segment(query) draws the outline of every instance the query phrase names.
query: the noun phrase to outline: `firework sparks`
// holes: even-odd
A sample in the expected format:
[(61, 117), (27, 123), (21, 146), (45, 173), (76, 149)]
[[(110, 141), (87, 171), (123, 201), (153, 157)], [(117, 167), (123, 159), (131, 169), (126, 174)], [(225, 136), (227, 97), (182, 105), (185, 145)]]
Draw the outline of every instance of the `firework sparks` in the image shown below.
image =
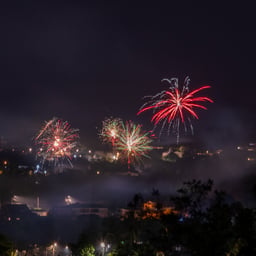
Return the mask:
[(130, 167), (131, 162), (141, 160), (142, 157), (149, 157), (148, 152), (153, 149), (151, 145), (152, 140), (148, 137), (148, 133), (143, 132), (141, 128), (141, 125), (137, 125), (133, 124), (130, 120), (130, 122), (126, 122), (125, 125), (122, 121), (122, 129), (120, 133), (116, 144), (117, 150), (119, 150), (123, 156), (127, 159), (128, 165), (128, 170)]
[(153, 96), (147, 96), (151, 99), (143, 105), (140, 110), (137, 114), (138, 115), (145, 111), (149, 110), (153, 110), (153, 116), (150, 122), (154, 123), (154, 129), (162, 121), (162, 126), (160, 130), (160, 136), (162, 131), (168, 122), (168, 135), (171, 127), (176, 132), (177, 138), (177, 144), (179, 141), (179, 137), (180, 123), (184, 124), (185, 132), (187, 129), (186, 123), (189, 123), (192, 132), (193, 134), (193, 128), (190, 117), (198, 119), (198, 115), (195, 111), (195, 108), (208, 109), (199, 103), (201, 102), (213, 102), (210, 98), (206, 97), (195, 97), (195, 94), (205, 89), (210, 88), (210, 86), (204, 86), (200, 88), (190, 92), (189, 89), (189, 84), (190, 80), (187, 76), (181, 91), (179, 88), (178, 82), (178, 78), (166, 79), (161, 80), (166, 81), (170, 84), (169, 90), (164, 90), (157, 94)]
[(72, 129), (70, 125), (67, 121), (63, 121), (59, 119), (54, 117), (53, 119), (45, 123), (45, 124), (35, 138), (36, 144), (39, 148), (37, 155), (43, 159), (43, 161), (53, 161), (58, 164), (58, 160), (63, 159), (61, 160), (67, 159), (72, 167), (71, 161), (75, 148), (77, 147), (78, 131), (77, 129)]
[(103, 142), (107, 143), (111, 142), (113, 147), (115, 146), (115, 143), (119, 135), (119, 134), (121, 127), (121, 119), (117, 118), (112, 118), (106, 118), (102, 123), (102, 129), (99, 135), (102, 139)]

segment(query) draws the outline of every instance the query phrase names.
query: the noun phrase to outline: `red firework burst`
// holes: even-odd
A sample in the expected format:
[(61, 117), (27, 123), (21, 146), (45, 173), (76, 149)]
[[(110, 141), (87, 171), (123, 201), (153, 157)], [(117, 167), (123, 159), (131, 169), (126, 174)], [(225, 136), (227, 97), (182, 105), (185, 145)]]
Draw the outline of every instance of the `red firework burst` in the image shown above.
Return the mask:
[(69, 160), (71, 160), (74, 150), (77, 145), (78, 133), (78, 129), (72, 129), (67, 121), (63, 121), (54, 117), (53, 119), (45, 123), (35, 140), (38, 147), (39, 145), (38, 157), (42, 157), (43, 161), (48, 160), (48, 161), (62, 159), (66, 158)]
[(195, 94), (205, 89), (210, 88), (210, 86), (204, 86), (189, 93), (188, 85), (190, 80), (187, 76), (182, 91), (179, 90), (178, 85), (178, 80), (174, 78), (170, 80), (166, 79), (172, 86), (167, 90), (152, 96), (150, 101), (143, 105), (139, 112), (136, 114), (138, 115), (145, 111), (153, 109), (154, 114), (150, 122), (153, 122), (155, 126), (161, 121), (163, 121), (161, 132), (167, 121), (169, 124), (169, 128), (172, 127), (176, 129), (177, 135), (177, 140), (178, 142), (179, 131), (179, 127), (180, 121), (185, 125), (186, 112), (189, 114), (187, 118), (190, 124), (191, 123), (189, 117), (191, 116), (198, 119), (198, 115), (195, 111), (195, 108), (207, 109), (208, 108), (198, 103), (203, 102), (213, 102), (210, 98), (206, 97), (195, 97)]

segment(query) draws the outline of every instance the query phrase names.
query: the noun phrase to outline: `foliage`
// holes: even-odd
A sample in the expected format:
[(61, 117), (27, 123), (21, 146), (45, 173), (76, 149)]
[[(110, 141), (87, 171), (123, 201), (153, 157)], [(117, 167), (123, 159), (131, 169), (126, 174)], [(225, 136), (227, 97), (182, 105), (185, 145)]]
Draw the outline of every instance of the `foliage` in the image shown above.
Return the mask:
[[(213, 190), (213, 180), (201, 181), (193, 180), (184, 183), (182, 187), (178, 190), (176, 195), (171, 197), (172, 207), (163, 208), (163, 203), (158, 190), (154, 189), (152, 195), (152, 201), (148, 201), (139, 193), (134, 195), (125, 212), (125, 216), (118, 218), (114, 216), (102, 219), (96, 218), (91, 218), (86, 228), (79, 238), (76, 244), (71, 245), (72, 255), (81, 256), (94, 255), (102, 252), (92, 247), (102, 241), (111, 246), (106, 250), (105, 255), (112, 256), (124, 256), (131, 255), (135, 256), (154, 255), (158, 252), (162, 252), (167, 255), (216, 256), (214, 255), (227, 256), (247, 256), (256, 255), (256, 217), (254, 209), (246, 208), (240, 203), (233, 201), (224, 191)], [(5, 238), (0, 235), (0, 250), (3, 256), (7, 255), (13, 247), (11, 243)]]
[(91, 245), (87, 245), (86, 247), (81, 249), (80, 252), (80, 256), (94, 256), (95, 248)]
[(105, 220), (105, 228), (104, 233), (111, 229), (112, 237), (114, 237), (111, 255), (155, 255), (160, 251), (167, 255), (179, 255), (185, 253), (198, 256), (213, 255), (233, 256), (252, 255), (256, 255), (254, 250), (256, 242), (255, 214), (252, 209), (243, 208), (242, 204), (235, 202), (230, 202), (225, 192), (221, 191), (213, 191), (213, 182), (211, 179), (205, 182), (194, 180), (184, 183), (182, 187), (177, 191), (177, 195), (170, 198), (173, 204), (173, 211), (165, 213), (160, 198), (159, 190), (153, 189), (152, 197), (156, 200), (152, 208), (144, 208), (143, 206), (146, 202), (141, 194), (135, 194), (128, 206), (129, 212), (124, 220), (117, 222), (112, 219)]
[[(92, 226), (93, 226), (92, 228), (87, 230), (87, 232), (82, 232), (76, 244), (71, 244), (71, 248), (73, 255), (82, 255), (81, 253), (84, 253), (88, 251), (88, 247), (89, 248), (94, 244), (98, 237), (97, 234), (97, 233), (101, 231), (97, 229), (95, 223), (93, 223)], [(87, 255), (88, 254), (83, 254), (83, 255)], [(94, 255), (93, 253), (92, 255)], [(91, 235), (88, 235), (89, 234)]]
[(175, 197), (171, 197), (171, 200), (174, 204), (176, 209), (184, 214), (186, 213), (190, 215), (192, 217), (200, 217), (203, 213), (203, 207), (207, 206), (206, 205), (205, 202), (209, 193), (211, 192), (213, 184), (213, 181), (209, 179), (207, 182), (203, 183), (202, 181), (198, 180), (193, 180), (188, 182), (184, 182), (184, 186), (177, 191), (179, 195)]
[[(224, 255), (228, 256), (245, 255), (255, 255), (256, 230), (255, 227), (255, 215), (253, 210), (244, 208), (241, 204), (227, 200), (227, 196), (225, 192), (221, 191), (216, 191), (212, 192), (213, 181), (209, 180), (205, 183), (193, 180), (192, 182), (186, 182), (182, 188), (178, 190), (178, 196), (172, 198), (176, 209), (187, 216), (182, 224), (175, 230), (179, 233), (175, 233), (176, 241), (179, 244), (193, 255), (199, 256), (208, 255)], [(244, 250), (245, 254), (242, 253)]]
[(8, 240), (5, 236), (1, 235), (0, 236), (0, 248), (1, 256), (14, 256), (15, 254), (15, 250), (12, 242)]

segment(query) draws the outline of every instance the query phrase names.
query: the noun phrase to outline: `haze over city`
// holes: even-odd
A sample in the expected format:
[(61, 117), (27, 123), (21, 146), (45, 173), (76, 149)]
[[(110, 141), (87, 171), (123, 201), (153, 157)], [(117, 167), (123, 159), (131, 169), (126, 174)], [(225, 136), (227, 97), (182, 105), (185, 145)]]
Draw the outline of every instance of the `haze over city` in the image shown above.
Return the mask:
[[(142, 235), (143, 229), (139, 230), (136, 238), (124, 228), (120, 237), (111, 240), (112, 247), (96, 245), (102, 234), (110, 232), (105, 225), (111, 216), (122, 226), (132, 216), (142, 222), (148, 218), (139, 213), (150, 202), (157, 204), (156, 213), (161, 200), (161, 217), (157, 217), (168, 231), (170, 222), (165, 223), (166, 209), (186, 220), (184, 225), (194, 219), (193, 210), (179, 209), (177, 202), (169, 200), (188, 181), (208, 192), (209, 179), (213, 181), (213, 189), (225, 191), (227, 203), (231, 208), (236, 201), (253, 212), (255, 207), (256, 185), (255, 169), (256, 165), (256, 122), (254, 118), (255, 107), (256, 79), (254, 73), (255, 62), (254, 7), (240, 4), (207, 3), (203, 5), (172, 3), (138, 3), (134, 6), (121, 3), (100, 4), (77, 1), (67, 1), (60, 4), (42, 1), (21, 3), (4, 3), (0, 11), (0, 26), (1, 34), (0, 49), (1, 85), (0, 118), (1, 122), (0, 133), (0, 232), (17, 250), (16, 255), (32, 255), (38, 249), (37, 255), (72, 255), (128, 255), (126, 250), (137, 250), (140, 255), (202, 255), (186, 241), (178, 237), (177, 242), (167, 247), (172, 233), (165, 234), (168, 239), (151, 250), (147, 246), (151, 238)], [(240, 255), (251, 255), (251, 247), (241, 246)], [(19, 225), (21, 211), (28, 211), (26, 216), (33, 216)], [(106, 129), (109, 119), (117, 130), (111, 135)], [(26, 232), (26, 227), (32, 227), (36, 222), (42, 230)], [(82, 240), (83, 235), (90, 233), (91, 227), (96, 227), (91, 239)], [(92, 245), (95, 254), (83, 254), (82, 250)], [(240, 240), (249, 241), (238, 232), (237, 239), (232, 246), (236, 247)], [(203, 211), (214, 201), (213, 192)], [(127, 241), (132, 241), (123, 254), (122, 247)], [(225, 247), (225, 255), (232, 250)], [(62, 244), (58, 251), (56, 243)]]

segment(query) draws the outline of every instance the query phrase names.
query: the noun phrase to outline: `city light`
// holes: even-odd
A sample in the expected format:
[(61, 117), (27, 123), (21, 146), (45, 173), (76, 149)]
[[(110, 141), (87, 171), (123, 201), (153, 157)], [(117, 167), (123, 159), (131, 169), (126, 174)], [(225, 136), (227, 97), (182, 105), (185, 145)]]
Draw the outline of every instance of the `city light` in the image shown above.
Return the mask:
[(106, 255), (105, 254), (105, 243), (103, 242), (101, 242), (100, 245), (102, 249), (102, 256)]

